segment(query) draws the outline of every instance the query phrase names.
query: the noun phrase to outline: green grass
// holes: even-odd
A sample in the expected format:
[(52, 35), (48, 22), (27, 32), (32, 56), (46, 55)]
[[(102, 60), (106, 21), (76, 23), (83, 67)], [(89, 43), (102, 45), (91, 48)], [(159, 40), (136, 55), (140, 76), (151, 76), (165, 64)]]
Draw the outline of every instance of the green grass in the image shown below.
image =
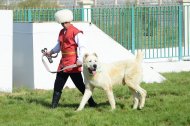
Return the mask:
[(148, 93), (145, 106), (143, 110), (132, 110), (131, 106), (132, 102), (131, 96), (127, 87), (125, 86), (118, 86), (114, 88), (114, 93), (116, 101), (116, 110), (110, 112), (110, 106), (107, 98), (103, 90), (95, 89), (93, 96), (98, 104), (98, 108), (90, 108), (87, 104), (83, 111), (79, 112), (75, 112), (82, 97), (78, 90), (74, 89), (64, 89), (60, 102), (60, 106), (56, 109), (51, 109), (49, 108), (51, 101), (52, 91), (38, 90), (18, 89), (14, 89), (13, 93), (0, 93), (0, 126), (64, 126), (62, 125), (69, 126), (190, 126), (190, 72), (182, 72), (180, 73), (170, 73), (162, 74), (168, 79), (161, 84), (153, 83), (155, 84), (142, 84), (142, 87), (146, 89)]

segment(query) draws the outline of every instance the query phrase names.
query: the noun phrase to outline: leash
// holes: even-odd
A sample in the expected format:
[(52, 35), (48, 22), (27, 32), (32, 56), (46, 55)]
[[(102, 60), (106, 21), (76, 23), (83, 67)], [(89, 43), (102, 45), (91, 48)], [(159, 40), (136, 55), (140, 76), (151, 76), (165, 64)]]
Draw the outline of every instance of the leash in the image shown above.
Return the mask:
[(40, 51), (43, 53), (42, 58), (42, 62), (44, 65), (47, 71), (51, 73), (57, 73), (65, 70), (71, 68), (77, 67), (77, 65), (76, 64), (70, 65), (65, 67), (60, 70), (56, 71), (51, 71), (48, 66), (44, 59), (45, 56), (48, 60), (50, 62), (48, 63), (53, 63), (53, 62), (52, 58), (56, 58), (58, 56), (58, 52), (54, 57), (53, 55), (49, 57), (43, 54), (47, 52), (47, 48), (45, 48)]

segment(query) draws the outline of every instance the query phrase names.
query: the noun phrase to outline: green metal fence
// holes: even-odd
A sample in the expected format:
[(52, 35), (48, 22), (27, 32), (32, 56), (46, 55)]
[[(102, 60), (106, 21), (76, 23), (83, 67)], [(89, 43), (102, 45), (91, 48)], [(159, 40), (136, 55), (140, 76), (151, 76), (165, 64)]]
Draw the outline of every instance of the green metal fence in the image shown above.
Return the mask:
[[(145, 58), (149, 59), (154, 58), (167, 58), (178, 57), (180, 61), (184, 57), (190, 57), (190, 43), (189, 39), (185, 39), (185, 34), (189, 35), (190, 27), (188, 30), (184, 30), (185, 25), (184, 24), (185, 20), (189, 21), (189, 18), (184, 18), (184, 12), (188, 13), (188, 15), (190, 11), (184, 11), (190, 8), (186, 6), (177, 5), (179, 6), (153, 6), (149, 7), (137, 6), (113, 7), (103, 8), (92, 8), (86, 12), (91, 12), (91, 22), (98, 26), (101, 29), (110, 36), (127, 49), (134, 53), (136, 49), (141, 49), (145, 51)], [(33, 22), (54, 21), (54, 14), (58, 9), (20, 9), (14, 10), (14, 22)], [(84, 20), (84, 14), (89, 14), (83, 12), (90, 9), (78, 8), (72, 8), (74, 15), (74, 20), (80, 21)]]
[[(54, 16), (55, 12), (61, 9), (57, 8), (31, 8), (29, 9), (15, 9), (14, 12), (14, 22), (40, 22), (55, 21)], [(82, 20), (82, 9), (78, 8), (74, 9), (71, 10), (74, 12), (74, 20)]]
[[(94, 23), (109, 35), (122, 45), (127, 49), (133, 52), (137, 49), (142, 49), (146, 52), (145, 54), (145, 58), (164, 58), (177, 57), (180, 59), (182, 58), (182, 33), (183, 25), (182, 21), (183, 15), (182, 10), (183, 12), (182, 6), (166, 6), (162, 7), (158, 6), (150, 7), (139, 7), (129, 6), (131, 7), (117, 8), (101, 8), (99, 9), (95, 8), (92, 13), (92, 18), (93, 16), (92, 22)], [(189, 54), (185, 55), (185, 53), (183, 56), (189, 56)]]

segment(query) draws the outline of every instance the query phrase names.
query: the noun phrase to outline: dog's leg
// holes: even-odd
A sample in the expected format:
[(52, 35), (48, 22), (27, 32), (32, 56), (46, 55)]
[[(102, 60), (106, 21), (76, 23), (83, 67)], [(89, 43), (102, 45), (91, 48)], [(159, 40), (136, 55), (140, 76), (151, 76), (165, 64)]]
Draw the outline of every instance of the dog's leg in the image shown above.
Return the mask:
[(136, 91), (130, 88), (129, 88), (132, 94), (133, 100), (133, 109), (137, 109), (139, 104), (139, 99), (138, 95)]
[(85, 89), (85, 91), (83, 97), (77, 110), (77, 111), (81, 111), (84, 107), (87, 102), (92, 95), (92, 90), (88, 89)]
[(136, 94), (139, 99), (139, 106), (138, 104), (139, 109), (142, 109), (144, 107), (146, 95), (146, 91), (142, 88), (139, 86), (137, 86)]
[(144, 106), (147, 93), (146, 90), (145, 90), (139, 86), (141, 88), (142, 92), (141, 99), (140, 97), (139, 109), (142, 109)]
[[(137, 98), (138, 98), (140, 102), (139, 105), (139, 109), (142, 109), (144, 106), (145, 102), (146, 94), (145, 90), (138, 85), (135, 85), (131, 83), (128, 83), (129, 88), (130, 88), (136, 92)], [(139, 95), (139, 96), (138, 97), (138, 95)]]
[(112, 89), (108, 88), (110, 89), (105, 90), (107, 94), (109, 102), (111, 106), (111, 108), (113, 111), (116, 107), (115, 106), (115, 101)]

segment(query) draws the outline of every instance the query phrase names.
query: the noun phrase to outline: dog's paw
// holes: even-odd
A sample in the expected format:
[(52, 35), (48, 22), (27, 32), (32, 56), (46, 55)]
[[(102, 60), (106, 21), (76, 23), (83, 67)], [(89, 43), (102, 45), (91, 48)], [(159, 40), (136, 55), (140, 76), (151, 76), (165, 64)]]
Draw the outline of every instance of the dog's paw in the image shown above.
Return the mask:
[(136, 106), (132, 106), (134, 107), (131, 109), (135, 110), (139, 107)]
[(75, 110), (75, 112), (80, 112), (82, 110)]
[(137, 108), (140, 110), (142, 110), (144, 106), (141, 106), (141, 105)]
[(115, 109), (111, 109), (108, 111), (113, 112), (117, 109), (113, 108)]
[(112, 107), (110, 111), (112, 111), (116, 110), (116, 107)]
[(82, 109), (79, 108), (74, 111), (77, 112), (78, 112), (82, 110)]

